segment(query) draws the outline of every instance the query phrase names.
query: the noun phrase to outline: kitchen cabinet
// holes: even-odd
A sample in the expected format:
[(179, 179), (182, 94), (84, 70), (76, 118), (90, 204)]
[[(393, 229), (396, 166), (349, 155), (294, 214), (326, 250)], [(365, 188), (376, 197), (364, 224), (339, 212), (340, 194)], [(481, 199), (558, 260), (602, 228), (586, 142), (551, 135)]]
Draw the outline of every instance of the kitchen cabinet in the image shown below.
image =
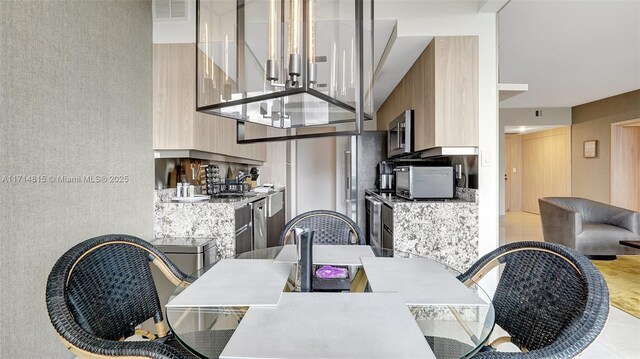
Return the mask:
[[(195, 59), (196, 53), (194, 44), (153, 44), (153, 146), (155, 150), (194, 150), (226, 156), (235, 162), (239, 162), (243, 159), (266, 162), (266, 144), (236, 144), (236, 120), (219, 117), (201, 113), (195, 111), (195, 98), (196, 94), (195, 75)], [(249, 134), (263, 137), (267, 135), (265, 126), (246, 123), (246, 130)], [(199, 56), (205, 55), (198, 51)]]
[(444, 36), (434, 38), (380, 108), (377, 113), (377, 120), (378, 129), (383, 130), (387, 128), (387, 124), (406, 109), (414, 109), (414, 150), (421, 151), (436, 147), (455, 146), (478, 146), (478, 36)]

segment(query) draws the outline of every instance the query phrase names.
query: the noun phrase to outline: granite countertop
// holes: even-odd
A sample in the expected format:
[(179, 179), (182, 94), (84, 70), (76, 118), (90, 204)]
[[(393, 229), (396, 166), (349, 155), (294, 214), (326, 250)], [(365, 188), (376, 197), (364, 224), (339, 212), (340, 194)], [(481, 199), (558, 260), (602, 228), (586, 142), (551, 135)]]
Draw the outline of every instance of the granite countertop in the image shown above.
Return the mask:
[(467, 189), (457, 188), (456, 195), (460, 198), (446, 199), (432, 199), (412, 200), (408, 200), (391, 193), (386, 193), (380, 194), (374, 189), (366, 189), (365, 192), (367, 195), (371, 195), (385, 204), (390, 207), (393, 207), (397, 204), (436, 204), (440, 203), (455, 204), (464, 204), (477, 203), (476, 195), (477, 190), (471, 190), (475, 192), (470, 196)]

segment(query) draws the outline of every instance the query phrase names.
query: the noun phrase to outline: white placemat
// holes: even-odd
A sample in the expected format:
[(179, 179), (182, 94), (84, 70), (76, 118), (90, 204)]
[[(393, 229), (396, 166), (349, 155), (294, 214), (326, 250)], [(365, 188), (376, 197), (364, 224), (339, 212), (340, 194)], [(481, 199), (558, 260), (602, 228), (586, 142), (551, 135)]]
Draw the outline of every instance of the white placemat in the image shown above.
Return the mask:
[(462, 283), (441, 265), (434, 261), (422, 258), (400, 258), (369, 257), (361, 259), (371, 288), (373, 292), (396, 292), (401, 295), (407, 305), (489, 305)]
[(273, 263), (273, 260), (244, 259), (223, 259), (194, 282), (165, 306), (169, 308), (204, 307), (256, 306), (276, 305), (286, 283), (292, 268), (292, 264), (280, 263)]
[[(370, 246), (362, 245), (313, 245), (313, 264), (320, 265), (335, 265), (358, 266), (362, 266), (361, 257), (376, 257)], [(297, 254), (296, 245), (285, 245), (274, 261), (277, 263), (297, 263)]]
[(393, 293), (283, 293), (279, 304), (274, 307), (251, 307), (246, 314), (221, 354), (220, 358), (342, 358), (435, 358), (414, 318), (400, 296)]

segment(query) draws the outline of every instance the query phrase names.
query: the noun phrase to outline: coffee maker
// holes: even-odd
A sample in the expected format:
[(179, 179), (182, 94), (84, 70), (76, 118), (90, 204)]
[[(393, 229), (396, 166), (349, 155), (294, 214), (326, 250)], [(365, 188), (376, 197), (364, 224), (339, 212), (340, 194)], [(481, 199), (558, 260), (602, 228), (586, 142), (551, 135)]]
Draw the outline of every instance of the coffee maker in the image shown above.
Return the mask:
[(395, 191), (395, 175), (394, 171), (395, 167), (395, 163), (388, 161), (383, 161), (378, 164), (377, 169), (377, 177), (376, 181), (377, 183), (377, 187), (380, 192), (391, 192)]

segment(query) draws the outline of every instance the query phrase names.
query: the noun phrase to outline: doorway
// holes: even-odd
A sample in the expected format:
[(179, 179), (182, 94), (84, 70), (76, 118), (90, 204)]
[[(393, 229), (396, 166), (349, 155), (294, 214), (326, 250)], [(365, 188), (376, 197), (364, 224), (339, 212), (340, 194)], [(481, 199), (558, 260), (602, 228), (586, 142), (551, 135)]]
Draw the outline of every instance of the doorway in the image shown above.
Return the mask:
[(640, 119), (633, 120), (615, 123), (611, 124), (611, 173), (610, 202), (612, 205), (621, 207), (636, 211), (640, 211)]

